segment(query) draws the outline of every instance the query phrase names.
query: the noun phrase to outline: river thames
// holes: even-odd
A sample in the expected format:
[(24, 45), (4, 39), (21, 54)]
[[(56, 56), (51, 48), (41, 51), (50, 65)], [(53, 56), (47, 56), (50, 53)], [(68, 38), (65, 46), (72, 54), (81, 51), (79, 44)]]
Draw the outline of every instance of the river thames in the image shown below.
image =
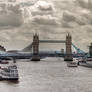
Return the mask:
[(47, 58), (45, 59), (44, 59), (39, 62), (34, 62), (27, 60), (25, 60), (27, 62), (23, 62), (25, 61), (23, 60), (18, 60), (16, 64), (17, 64), (19, 72), (19, 81), (18, 83), (14, 83), (5, 81), (0, 81), (0, 92), (92, 92), (92, 70), (91, 68), (87, 68), (85, 67), (79, 66), (76, 68), (71, 68), (67, 67), (67, 63), (62, 60), (64, 59), (60, 58)]

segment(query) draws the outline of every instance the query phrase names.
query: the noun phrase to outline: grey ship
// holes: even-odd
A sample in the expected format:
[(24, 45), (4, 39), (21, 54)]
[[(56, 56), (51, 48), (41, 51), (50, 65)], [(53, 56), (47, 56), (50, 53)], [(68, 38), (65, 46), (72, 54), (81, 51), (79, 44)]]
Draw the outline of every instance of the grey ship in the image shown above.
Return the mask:
[(18, 66), (14, 65), (12, 66), (8, 66), (8, 68), (2, 69), (0, 75), (0, 80), (18, 80), (19, 79), (17, 67)]

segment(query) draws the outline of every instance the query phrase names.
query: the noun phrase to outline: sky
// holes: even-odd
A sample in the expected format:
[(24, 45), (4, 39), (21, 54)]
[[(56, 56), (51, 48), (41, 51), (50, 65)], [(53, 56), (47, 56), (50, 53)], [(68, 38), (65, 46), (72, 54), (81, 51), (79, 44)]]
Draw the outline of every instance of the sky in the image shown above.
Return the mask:
[(36, 32), (39, 34), (41, 40), (42, 39), (59, 39), (64, 40), (67, 33), (68, 32), (70, 32), (72, 36), (73, 42), (76, 45), (80, 48), (84, 50), (87, 50), (90, 42), (92, 42), (92, 4), (92, 0), (34, 0), (36, 1), (30, 0), (13, 0), (13, 2), (9, 2), (12, 0), (0, 0), (0, 9), (0, 44), (4, 46), (7, 50), (14, 49), (22, 49), (30, 44), (32, 41), (33, 34)]

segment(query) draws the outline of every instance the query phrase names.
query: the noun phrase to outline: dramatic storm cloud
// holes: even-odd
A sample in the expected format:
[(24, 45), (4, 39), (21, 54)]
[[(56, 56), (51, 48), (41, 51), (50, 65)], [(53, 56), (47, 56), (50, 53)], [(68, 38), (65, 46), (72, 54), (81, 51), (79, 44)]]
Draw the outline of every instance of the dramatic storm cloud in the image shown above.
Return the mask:
[[(9, 49), (21, 49), (23, 48), (32, 42), (32, 37), (33, 33), (38, 32), (40, 36), (40, 39), (65, 39), (65, 36), (67, 32), (68, 32), (72, 33), (74, 45), (75, 44), (82, 49), (86, 50), (88, 45), (92, 40), (91, 41), (92, 31), (92, 0), (52, 0), (32, 0), (36, 2), (32, 2), (29, 0), (16, 0), (16, 3), (7, 2), (10, 4), (4, 3), (6, 4), (2, 3), (0, 5), (0, 35), (0, 40), (1, 44), (2, 44)], [(16, 48), (15, 46), (16, 44)]]

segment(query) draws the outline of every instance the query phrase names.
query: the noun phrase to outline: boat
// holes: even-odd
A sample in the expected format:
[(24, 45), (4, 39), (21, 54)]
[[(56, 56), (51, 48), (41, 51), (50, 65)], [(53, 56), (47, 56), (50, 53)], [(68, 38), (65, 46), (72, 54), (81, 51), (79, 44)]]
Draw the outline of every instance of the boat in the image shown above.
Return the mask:
[(78, 65), (90, 68), (92, 68), (92, 61), (87, 61), (85, 62), (78, 62), (79, 64)]
[(0, 64), (8, 64), (9, 62), (5, 60), (0, 60)]
[(2, 69), (0, 73), (0, 80), (9, 80), (13, 81), (14, 80), (18, 80), (19, 79), (17, 67), (18, 66), (14, 65), (12, 66), (8, 66), (8, 68)]
[(87, 67), (92, 68), (92, 58), (83, 58), (78, 60), (78, 65)]
[(78, 66), (76, 62), (68, 62), (67, 65), (69, 67), (77, 67)]
[(78, 65), (83, 66), (90, 68), (92, 68), (92, 42), (89, 47), (89, 53), (80, 59), (78, 61)]

